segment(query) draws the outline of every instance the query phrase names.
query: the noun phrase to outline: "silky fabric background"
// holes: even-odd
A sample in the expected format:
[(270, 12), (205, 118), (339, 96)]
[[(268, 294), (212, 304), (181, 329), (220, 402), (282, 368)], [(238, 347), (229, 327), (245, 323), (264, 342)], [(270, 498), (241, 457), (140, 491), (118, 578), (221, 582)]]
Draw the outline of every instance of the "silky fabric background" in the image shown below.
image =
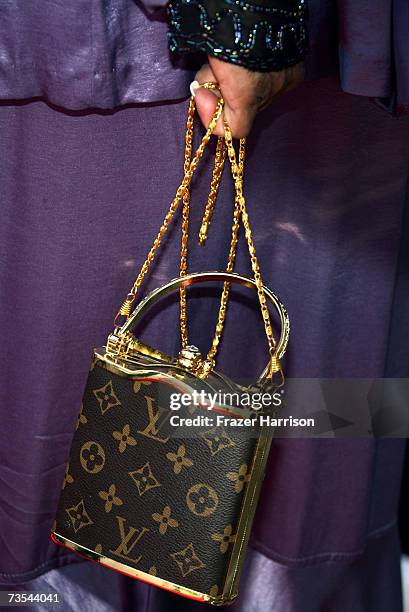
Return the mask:
[[(408, 34), (409, 22), (409, 3), (405, 0), (374, 0), (370, 2), (357, 2), (353, 0), (338, 0), (338, 11), (339, 53), (341, 81), (344, 91), (361, 95), (383, 98), (383, 102), (390, 111), (398, 115), (409, 115), (409, 38)], [(311, 6), (319, 6), (313, 2)]]
[[(93, 108), (110, 108), (128, 103), (161, 101), (184, 98), (192, 75), (191, 68), (201, 64), (189, 57), (170, 59), (167, 48), (166, 0), (81, 0), (68, 4), (62, 0), (3, 0), (0, 9), (0, 99), (14, 99), (44, 96), (53, 103), (69, 109)], [(325, 76), (339, 64), (343, 91), (361, 95), (383, 98), (385, 104), (393, 113), (409, 114), (409, 39), (408, 35), (409, 7), (406, 0), (309, 0), (310, 53), (306, 61), (306, 79)]]
[[(1, 582), (24, 585), (32, 577), (75, 558), (48, 541), (92, 347), (103, 344), (112, 324), (112, 316), (142, 262), (181, 176), (182, 146), (187, 103), (129, 108), (110, 114), (63, 114), (39, 101), (1, 106), (2, 266), (3, 351), (1, 356), (3, 424), (1, 451)], [(366, 99), (342, 93), (335, 78), (313, 81), (277, 100), (273, 107), (259, 116), (249, 142), (245, 190), (264, 279), (281, 296), (291, 315), (292, 337), (286, 367), (289, 376), (382, 376), (384, 372), (407, 177), (409, 124), (393, 118)], [(274, 443), (252, 540), (254, 563), (244, 575), (244, 595), (237, 607), (244, 609), (262, 586), (253, 578), (261, 563), (265, 600), (273, 607), (278, 587), (287, 610), (316, 609), (325, 601), (332, 601), (333, 609), (384, 610), (386, 600), (391, 610), (400, 610), (399, 559), (396, 524), (403, 446), (400, 440), (278, 440)], [(218, 366), (237, 376), (256, 375), (265, 363), (265, 340), (255, 299), (231, 304)], [(231, 179), (226, 171), (207, 246), (201, 251), (192, 239), (191, 269), (220, 268), (225, 265), (233, 199)], [(142, 335), (156, 346), (175, 352), (178, 346), (176, 303), (146, 325)], [(191, 340), (206, 349), (216, 317), (216, 298), (190, 300)], [(147, 286), (157, 286), (177, 273), (178, 232), (173, 230), (167, 241)], [(120, 600), (124, 590), (139, 599), (148, 588), (102, 568), (95, 568), (95, 584), (117, 585), (116, 609), (129, 609)], [(192, 228), (197, 227), (208, 188), (210, 165), (205, 163), (196, 181)], [(250, 272), (245, 244), (241, 242), (236, 269)], [(163, 609), (169, 596), (152, 589), (151, 605)], [(371, 593), (366, 596), (362, 573), (371, 577)], [(351, 574), (346, 591), (336, 576)], [(70, 603), (70, 588), (62, 589)]]
[[(78, 559), (55, 547), (48, 539), (93, 345), (102, 345), (112, 325), (112, 317), (143, 260), (181, 178), (186, 102), (136, 105), (110, 112), (68, 112), (41, 101), (4, 101), (0, 107), (0, 188), (2, 207), (0, 276), (2, 319), (1, 387), (2, 425), (0, 452), (0, 581), (28, 588), (56, 580), (66, 598), (66, 609), (80, 609), (85, 575), (90, 606), (96, 609), (155, 610), (196, 607), (99, 567), (81, 562), (33, 580), (35, 576)], [(385, 374), (408, 168), (409, 124), (393, 118), (369, 100), (342, 93), (337, 76), (310, 81), (279, 99), (258, 118), (249, 142), (246, 183), (249, 211), (265, 281), (281, 296), (291, 315), (292, 334), (286, 367), (288, 376), (373, 377)], [(327, 610), (400, 610), (399, 549), (395, 524), (404, 444), (398, 440), (277, 440), (273, 446), (237, 609), (300, 611)], [(162, 101), (185, 94), (189, 72), (154, 74), (152, 59), (134, 73), (148, 75), (137, 93), (123, 76), (110, 82), (96, 98), (92, 72), (67, 85), (68, 76), (81, 74), (71, 62), (82, 59), (87, 69), (90, 58), (88, 45), (81, 46), (81, 18), (56, 30), (52, 21), (35, 21), (59, 41), (69, 32), (75, 53), (69, 53), (67, 73), (46, 69), (49, 49), (37, 28), (20, 28), (22, 9), (13, 20), (17, 32), (38, 37), (31, 51), (42, 49), (31, 75), (42, 74), (27, 95), (45, 95), (56, 105), (79, 108), (155, 99), (154, 89), (161, 86)], [(243, 297), (231, 306), (218, 366), (237, 376), (256, 376), (265, 362), (263, 331), (255, 301)], [(231, 180), (226, 172), (206, 249), (192, 252), (191, 269), (218, 268), (225, 266), (233, 195)], [(333, 42), (335, 4), (313, 5), (311, 67), (322, 65), (322, 75), (334, 69), (337, 49)], [(150, 343), (175, 353), (178, 349), (176, 303), (148, 323), (143, 334)], [(206, 300), (190, 300), (191, 339), (205, 350), (211, 337), (211, 321), (215, 322), (217, 300), (207, 295)], [(177, 273), (178, 233), (172, 231), (147, 286), (155, 287)], [(197, 178), (194, 214), (197, 229), (210, 180), (208, 164)], [(249, 272), (245, 244), (241, 241), (237, 269)], [(49, 17), (62, 15), (62, 3), (47, 3)], [(119, 3), (105, 3), (105, 16), (120, 15)], [(152, 39), (149, 27), (141, 28), (139, 44)], [(106, 40), (96, 35), (92, 49), (104, 48)], [(126, 24), (108, 18), (104, 32), (114, 32), (113, 23)], [(25, 97), (24, 90), (6, 93), (3, 97)], [(13, 52), (15, 71), (18, 76), (18, 54)], [(8, 32), (0, 41), (16, 41)], [(162, 66), (158, 50), (153, 66)], [(139, 9), (139, 19), (152, 19)], [(0, 74), (6, 81), (7, 61)], [(386, 89), (369, 95), (390, 95)], [(372, 40), (378, 39), (375, 19)], [(408, 287), (399, 294), (407, 301)], [(23, 5), (10, 2), (9, 10)], [(125, 99), (118, 84), (124, 82)], [(168, 88), (168, 77), (176, 89)]]

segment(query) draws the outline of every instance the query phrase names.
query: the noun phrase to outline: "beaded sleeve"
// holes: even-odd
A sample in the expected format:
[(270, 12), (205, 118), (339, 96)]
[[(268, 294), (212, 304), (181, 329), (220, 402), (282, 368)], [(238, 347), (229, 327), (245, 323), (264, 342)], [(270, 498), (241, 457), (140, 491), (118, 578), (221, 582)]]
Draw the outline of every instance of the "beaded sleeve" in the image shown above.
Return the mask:
[(168, 6), (169, 28), (168, 38), (170, 50), (178, 53), (191, 51), (204, 53), (232, 63), (244, 66), (251, 70), (266, 72), (277, 71), (300, 62), (307, 50), (306, 7), (306, 0), (171, 0)]

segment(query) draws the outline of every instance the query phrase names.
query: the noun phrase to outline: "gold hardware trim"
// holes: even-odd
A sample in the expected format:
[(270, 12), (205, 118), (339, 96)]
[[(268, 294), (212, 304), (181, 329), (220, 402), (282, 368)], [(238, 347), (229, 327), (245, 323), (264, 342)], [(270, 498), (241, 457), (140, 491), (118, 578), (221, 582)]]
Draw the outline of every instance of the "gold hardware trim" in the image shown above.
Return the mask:
[(234, 544), (226, 576), (225, 585), (225, 592), (237, 591), (245, 556), (241, 552), (246, 549), (249, 538), (255, 512), (263, 481), (266, 464), (273, 436), (273, 430), (263, 427), (258, 439), (253, 458), (251, 470), (251, 477), (247, 485), (244, 497), (242, 508), (236, 533), (236, 540)]
[(120, 572), (124, 574), (152, 585), (200, 602), (208, 603), (212, 605), (221, 605), (232, 602), (236, 596), (229, 598), (223, 595), (218, 597), (213, 596), (207, 593), (203, 593), (166, 580), (131, 567), (76, 543), (53, 531), (51, 531), (51, 537), (55, 544), (61, 545), (78, 554), (109, 568)]
[[(132, 380), (145, 379), (172, 386), (180, 392), (187, 393), (191, 393), (194, 388), (193, 383), (197, 377), (176, 364), (163, 363), (147, 364), (136, 361), (132, 361), (128, 360), (121, 362), (112, 359), (103, 349), (96, 349), (94, 353), (94, 363), (99, 365), (108, 371), (122, 378), (129, 378)], [(202, 381), (202, 384), (206, 384), (209, 390), (215, 389), (220, 390), (220, 385), (224, 385), (227, 390), (239, 391), (242, 387), (233, 383), (222, 375), (212, 372), (212, 376), (216, 376), (211, 385), (209, 381)], [(225, 413), (227, 412), (233, 416), (246, 417), (253, 415), (252, 409), (218, 404), (217, 409)], [(131, 368), (135, 365), (135, 369)]]
[[(198, 273), (193, 273), (173, 279), (164, 285), (151, 291), (144, 299), (139, 302), (128, 319), (123, 326), (115, 331), (116, 339), (122, 338), (124, 346), (133, 339), (135, 348), (140, 341), (135, 339), (131, 332), (134, 327), (152, 305), (182, 286), (187, 287), (201, 282), (222, 281), (224, 285), (234, 283), (240, 284), (250, 288), (257, 288), (256, 281), (236, 273), (209, 271)], [(263, 285), (263, 291), (268, 299), (277, 310), (280, 317), (281, 333), (273, 358), (269, 358), (267, 365), (259, 378), (259, 382), (267, 378), (270, 370), (274, 372), (281, 372), (280, 361), (284, 354), (288, 343), (290, 326), (287, 310), (279, 299), (267, 286)], [(118, 354), (117, 339), (113, 351), (108, 340), (107, 350), (113, 357)], [(121, 353), (124, 359), (129, 351), (125, 351)], [(168, 356), (168, 360), (174, 359)]]

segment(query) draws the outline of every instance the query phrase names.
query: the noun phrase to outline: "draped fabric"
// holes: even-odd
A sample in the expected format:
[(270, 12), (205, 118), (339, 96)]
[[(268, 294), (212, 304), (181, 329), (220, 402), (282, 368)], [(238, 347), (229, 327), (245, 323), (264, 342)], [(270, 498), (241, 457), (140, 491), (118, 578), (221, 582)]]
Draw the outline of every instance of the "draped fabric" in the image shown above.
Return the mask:
[(185, 97), (191, 74), (186, 68), (186, 61), (182, 60), (180, 69), (170, 58), (167, 48), (167, 22), (165, 8), (150, 11), (136, 0), (80, 0), (70, 3), (60, 0), (3, 0), (0, 7), (0, 99), (19, 99), (40, 96), (45, 97), (54, 104), (70, 109), (93, 108), (109, 108), (128, 103), (161, 101)]
[[(112, 318), (142, 263), (181, 178), (186, 104), (185, 100), (190, 70), (171, 67), (166, 48), (163, 9), (145, 9), (133, 2), (2, 2), (0, 10), (0, 163), (0, 278), (2, 335), (0, 401), (2, 425), (0, 433), (0, 584), (31, 588), (55, 579), (69, 594), (65, 610), (74, 610), (86, 575), (90, 601), (110, 601), (107, 590), (112, 589), (113, 610), (157, 611), (183, 606), (172, 597), (101, 568), (73, 562), (74, 556), (58, 549), (48, 540), (93, 346), (103, 345), (112, 326)], [(366, 98), (343, 93), (369, 73), (370, 62), (355, 70), (343, 54), (342, 88), (337, 75), (336, 4), (311, 2), (312, 47), (307, 66), (312, 79), (283, 96), (258, 117), (250, 139), (245, 181), (249, 212), (265, 281), (281, 298), (289, 310), (293, 331), (285, 369), (290, 377), (356, 377), (409, 376), (401, 360), (392, 367), (393, 356), (406, 354), (407, 330), (402, 328), (390, 345), (397, 299), (402, 313), (409, 309), (408, 275), (396, 284), (401, 249), (409, 155), (409, 124), (394, 118)], [(268, 612), (312, 612), (316, 610), (374, 612), (400, 611), (399, 572), (396, 518), (404, 448), (403, 440), (278, 440), (274, 443), (255, 524), (241, 598), (235, 609)], [(241, 296), (231, 303), (218, 366), (234, 376), (256, 376), (265, 364), (263, 330), (256, 303)], [(355, 92), (385, 98), (391, 109), (399, 86), (399, 108), (405, 107), (404, 23), (399, 17), (386, 23), (376, 11), (356, 32), (386, 49), (388, 35), (399, 52), (384, 56), (382, 72), (372, 71), (377, 87)], [(205, 250), (196, 246), (189, 263), (190, 269), (224, 268), (227, 254), (233, 195), (231, 180), (226, 172)], [(178, 350), (176, 301), (146, 324), (142, 334), (150, 344), (174, 353)], [(208, 347), (215, 320), (217, 301), (212, 295), (203, 300), (192, 298), (189, 309), (190, 338), (204, 350)], [(145, 289), (154, 287), (177, 274), (178, 232), (172, 229)], [(207, 163), (197, 177), (193, 227), (197, 228), (211, 179)], [(244, 241), (240, 243), (237, 270), (250, 273)], [(345, 31), (358, 15), (355, 6), (344, 4)], [(389, 14), (398, 15), (404, 4), (395, 3)]]
[(341, 81), (344, 90), (350, 93), (382, 98), (384, 105), (397, 115), (409, 115), (409, 6), (407, 0), (375, 0), (369, 3), (344, 0), (338, 3), (339, 27), (339, 49)]
[[(51, 568), (68, 563), (74, 558), (48, 541), (92, 347), (103, 344), (112, 325), (112, 317), (143, 260), (180, 179), (186, 103), (124, 108), (112, 113), (63, 113), (40, 101), (0, 105), (2, 222), (1, 227), (2, 346), (1, 359), (2, 426), (0, 452), (0, 578), (3, 584), (23, 584)], [(250, 139), (246, 173), (246, 190), (250, 216), (265, 282), (276, 291), (289, 309), (293, 336), (286, 364), (288, 376), (364, 377), (382, 376), (385, 370), (407, 178), (409, 125), (397, 121), (364, 98), (342, 94), (337, 79), (329, 78), (309, 82), (280, 99), (259, 117)], [(274, 444), (252, 536), (252, 548), (266, 572), (264, 599), (270, 603), (280, 584), (286, 586), (288, 611), (294, 598), (302, 598), (303, 586), (326, 571), (328, 588), (337, 589), (337, 574), (360, 567), (349, 594), (351, 606), (362, 599), (357, 611), (384, 611), (380, 589), (393, 594), (390, 610), (400, 610), (398, 550), (396, 542), (396, 518), (404, 444), (401, 440), (276, 440)], [(256, 301), (237, 299), (231, 303), (218, 366), (234, 376), (257, 376), (265, 361), (263, 332)], [(200, 251), (193, 238), (189, 269), (222, 268), (226, 262), (233, 196), (231, 180), (226, 172), (206, 248)], [(175, 354), (178, 347), (176, 302), (171, 304), (143, 328), (143, 336), (152, 344)], [(209, 345), (217, 304), (215, 297), (192, 299), (189, 307), (190, 337), (203, 350)], [(178, 232), (171, 231), (147, 287), (158, 286), (177, 272)], [(373, 596), (380, 606), (367, 607), (359, 572), (371, 572), (368, 551), (376, 540), (384, 581), (373, 581)], [(192, 228), (197, 228), (210, 181), (210, 165), (205, 163), (196, 181)], [(146, 587), (119, 576), (119, 588), (132, 597), (144, 597)], [(330, 592), (311, 589), (308, 611), (330, 596)], [(237, 270), (250, 273), (245, 243), (240, 243)], [(248, 570), (243, 588), (247, 598), (239, 600), (238, 609), (250, 598), (253, 570)], [(155, 593), (148, 596), (161, 611), (167, 596)], [(96, 582), (110, 571), (98, 568)], [(400, 299), (407, 300), (407, 288)]]
[[(322, 564), (301, 568), (290, 568), (276, 563), (253, 549), (248, 550), (241, 586), (240, 599), (230, 607), (218, 609), (234, 612), (307, 612), (318, 610), (335, 612), (356, 611), (401, 611), (399, 573), (399, 543), (395, 533), (390, 533), (385, 537), (371, 539), (364, 554), (354, 564), (346, 561), (333, 564)], [(61, 594), (64, 611), (81, 612), (85, 609), (101, 612), (114, 612), (129, 610), (145, 612), (209, 612), (212, 608), (203, 604), (195, 604), (157, 589), (153, 589), (140, 583), (136, 585), (115, 572), (107, 572), (101, 581), (101, 568), (91, 563), (78, 562), (48, 573), (22, 586), (30, 590), (47, 591), (52, 589)], [(31, 612), (41, 612), (40, 608), (33, 606)]]
[[(0, 9), (0, 99), (16, 99), (43, 96), (54, 104), (70, 109), (109, 108), (129, 103), (143, 103), (184, 98), (194, 70), (203, 60), (187, 57), (171, 57), (167, 48), (166, 0), (78, 0), (74, 3), (67, 3), (62, 0), (3, 0)], [(307, 59), (307, 78), (317, 78), (340, 69), (342, 86), (345, 92), (380, 98), (393, 113), (404, 115), (409, 113), (409, 8), (406, 0), (377, 0), (356, 2), (352, 0), (309, 0), (310, 55)]]

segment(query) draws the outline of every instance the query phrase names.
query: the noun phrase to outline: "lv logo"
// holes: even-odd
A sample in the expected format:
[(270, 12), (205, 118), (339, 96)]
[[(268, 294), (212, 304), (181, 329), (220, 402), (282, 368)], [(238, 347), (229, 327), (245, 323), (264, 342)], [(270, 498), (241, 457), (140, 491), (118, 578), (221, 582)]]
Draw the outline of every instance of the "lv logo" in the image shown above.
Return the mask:
[(118, 523), (120, 535), (120, 542), (118, 546), (115, 550), (110, 550), (110, 552), (122, 558), (137, 564), (143, 556), (139, 555), (136, 559), (130, 556), (135, 546), (143, 536), (143, 535), (150, 530), (146, 528), (137, 529), (131, 526), (126, 529), (125, 527), (126, 519), (120, 516), (116, 516)]
[(161, 443), (168, 443), (169, 437), (164, 437), (160, 436), (157, 424), (159, 420), (161, 415), (164, 411), (158, 407), (155, 411), (154, 404), (154, 399), (146, 395), (145, 397), (147, 408), (148, 423), (144, 430), (137, 432), (140, 434), (157, 441)]

